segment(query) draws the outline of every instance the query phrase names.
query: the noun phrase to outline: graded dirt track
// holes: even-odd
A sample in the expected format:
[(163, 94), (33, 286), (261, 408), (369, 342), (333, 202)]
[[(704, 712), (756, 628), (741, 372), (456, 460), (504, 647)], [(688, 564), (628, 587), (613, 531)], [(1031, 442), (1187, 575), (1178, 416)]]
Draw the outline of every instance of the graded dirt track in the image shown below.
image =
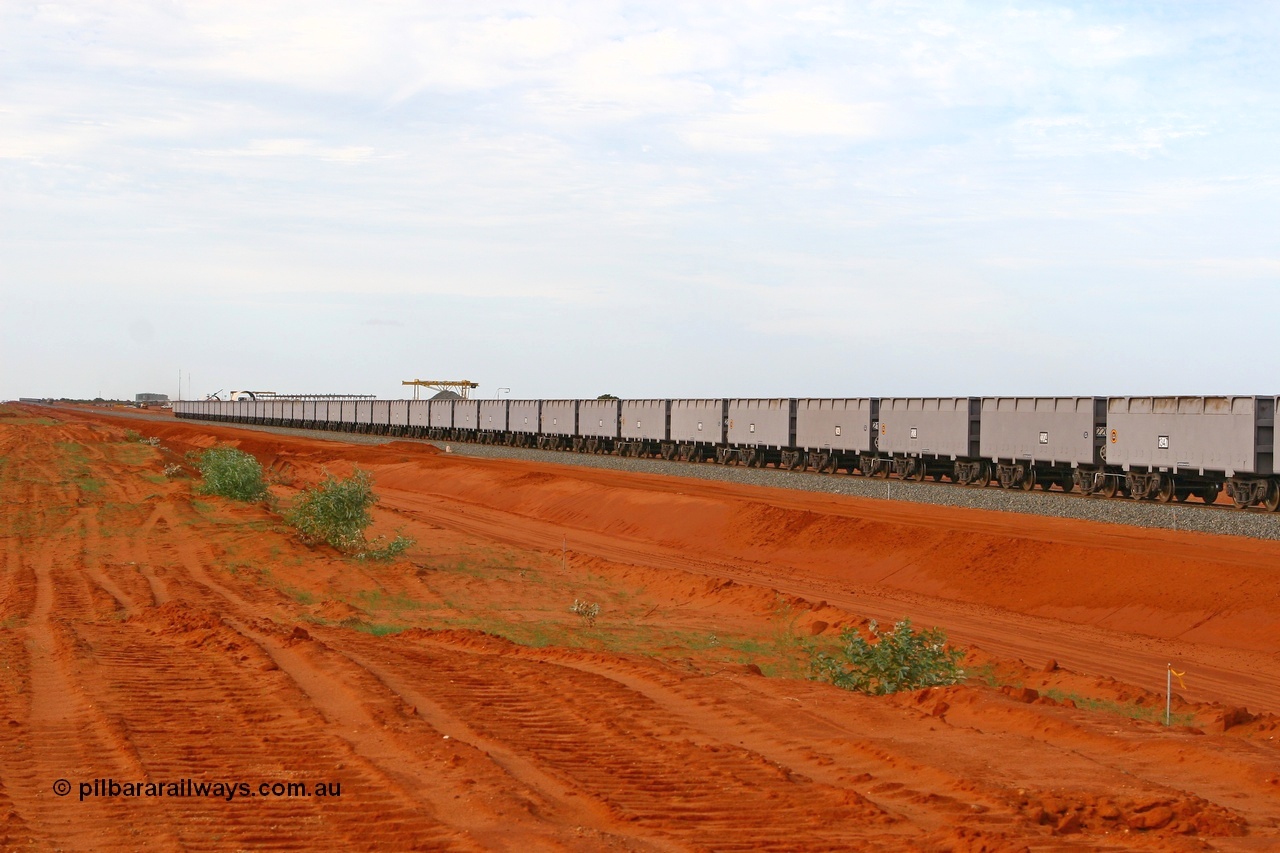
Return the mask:
[[(426, 445), (355, 446), (163, 420), (146, 423), (9, 406), (1, 415), (0, 727), (0, 849), (954, 850), (1275, 850), (1280, 840), (1280, 544), (440, 454)], [(277, 477), (276, 498), (356, 465), (372, 473), (379, 496), (374, 532), (404, 531), (418, 542), (398, 563), (362, 563), (303, 546), (268, 508), (193, 495), (190, 479), (161, 469), (220, 442), (251, 452)], [(839, 630), (902, 618), (945, 629), (953, 642), (970, 647), (968, 684), (872, 699), (799, 678), (808, 642), (830, 649)], [(79, 796), (92, 780), (341, 783), (341, 796)], [(1175, 726), (1161, 725), (1166, 662), (1187, 675), (1174, 700)], [(602, 603), (597, 625), (581, 624), (567, 608), (577, 597)], [(128, 429), (160, 441), (141, 445)]]

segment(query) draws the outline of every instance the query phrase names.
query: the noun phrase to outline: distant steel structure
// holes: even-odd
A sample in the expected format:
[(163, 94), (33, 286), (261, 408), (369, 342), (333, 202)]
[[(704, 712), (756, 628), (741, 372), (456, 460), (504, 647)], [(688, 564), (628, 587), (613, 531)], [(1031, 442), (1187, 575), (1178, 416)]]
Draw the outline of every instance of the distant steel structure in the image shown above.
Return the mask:
[(414, 400), (419, 399), (419, 387), (427, 387), (439, 391), (451, 390), (455, 389), (461, 399), (468, 399), (469, 390), (479, 387), (477, 383), (467, 380), (426, 380), (417, 379), (408, 381), (402, 381), (402, 385), (414, 385)]
[(167, 394), (157, 393), (139, 393), (135, 395), (135, 403), (161, 403), (168, 402), (170, 398)]
[(374, 399), (376, 395), (370, 394), (326, 394), (304, 393), (282, 393), (271, 391), (260, 391), (234, 390), (229, 393), (232, 401), (255, 400), (359, 400)]

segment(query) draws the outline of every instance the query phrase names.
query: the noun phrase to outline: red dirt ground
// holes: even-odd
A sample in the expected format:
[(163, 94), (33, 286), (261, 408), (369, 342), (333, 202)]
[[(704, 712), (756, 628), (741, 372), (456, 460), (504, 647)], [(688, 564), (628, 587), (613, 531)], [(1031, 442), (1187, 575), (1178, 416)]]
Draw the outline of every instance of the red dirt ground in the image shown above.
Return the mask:
[[(374, 448), (184, 423), (10, 407), (0, 411), (0, 727), (0, 849), (148, 849), (873, 850), (877, 851), (1158, 850), (1258, 851), (1280, 849), (1280, 544), (445, 454), (409, 441)], [(193, 495), (190, 478), (161, 470), (219, 442), (249, 450), (274, 474), (281, 503), (328, 471), (370, 470), (376, 483), (375, 533), (401, 530), (418, 541), (397, 563), (359, 562), (301, 544), (268, 507)], [(877, 699), (801, 679), (806, 643), (829, 649), (841, 630), (907, 617), (968, 647), (968, 683)], [(79, 796), (92, 781), (339, 782), (341, 797)], [(1187, 674), (1174, 699), (1175, 726), (1162, 726), (1166, 663)], [(594, 627), (567, 611), (576, 598), (602, 604)], [(159, 448), (125, 439), (128, 428), (159, 439)]]

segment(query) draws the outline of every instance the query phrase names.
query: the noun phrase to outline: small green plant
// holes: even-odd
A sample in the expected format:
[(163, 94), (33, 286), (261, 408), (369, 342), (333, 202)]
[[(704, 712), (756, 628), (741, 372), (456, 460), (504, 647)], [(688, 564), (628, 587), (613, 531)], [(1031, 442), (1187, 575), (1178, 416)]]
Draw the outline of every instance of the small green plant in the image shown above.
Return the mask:
[(872, 640), (865, 639), (856, 629), (846, 629), (841, 636), (842, 647), (835, 656), (820, 651), (811, 659), (810, 677), (816, 680), (829, 682), (839, 687), (875, 695), (881, 695), (926, 687), (955, 684), (965, 677), (959, 665), (965, 654), (964, 650), (947, 647), (945, 633), (936, 628), (916, 633), (908, 619), (896, 623), (891, 630), (881, 633), (875, 620), (868, 625)]
[(773, 610), (773, 633), (771, 641), (771, 652), (777, 659), (777, 664), (762, 664), (762, 670), (767, 666), (771, 675), (779, 675), (783, 677), (804, 677), (806, 670), (816, 653), (816, 641), (811, 637), (803, 636), (798, 629), (798, 620), (802, 614), (795, 610), (791, 602), (782, 596), (778, 596)]
[(260, 463), (252, 455), (232, 447), (220, 446), (205, 451), (198, 456), (196, 464), (204, 481), (196, 491), (201, 494), (213, 494), (241, 501), (251, 501), (263, 498), (267, 492)]
[(601, 612), (601, 608), (599, 604), (576, 599), (569, 609), (571, 612), (578, 616), (587, 627), (593, 627)]
[(131, 429), (126, 429), (124, 433), (124, 437), (127, 442), (136, 442), (141, 440), (141, 434), (135, 430)]
[[(1044, 696), (1059, 702), (1070, 701), (1079, 709), (1094, 712), (1114, 714), (1135, 720), (1165, 724), (1164, 706), (1146, 706), (1133, 702), (1126, 703), (1082, 695), (1075, 692), (1066, 692), (1053, 688), (1043, 691)], [(1169, 726), (1191, 726), (1195, 720), (1195, 715), (1190, 713), (1171, 714)]]
[(391, 542), (381, 535), (372, 541), (366, 539), (364, 531), (373, 522), (368, 509), (379, 500), (372, 490), (372, 478), (366, 471), (357, 468), (349, 478), (339, 479), (330, 474), (317, 486), (305, 491), (296, 503), (285, 514), (285, 520), (299, 530), (304, 541), (310, 544), (326, 543), (341, 552), (363, 559), (390, 560), (414, 544), (412, 539), (397, 535)]

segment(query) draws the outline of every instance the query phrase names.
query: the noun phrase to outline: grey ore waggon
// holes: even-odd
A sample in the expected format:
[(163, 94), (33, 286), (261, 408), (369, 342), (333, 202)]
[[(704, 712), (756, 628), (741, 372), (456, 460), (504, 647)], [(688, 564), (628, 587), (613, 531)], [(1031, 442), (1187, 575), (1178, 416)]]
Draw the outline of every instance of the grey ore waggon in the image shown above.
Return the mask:
[(175, 402), (177, 418), (397, 436), (760, 467), (953, 482), (964, 486), (1072, 492), (1108, 497), (1213, 503), (1224, 490), (1236, 506), (1280, 511), (1280, 479), (1274, 465), (1275, 396), (1152, 396), (1144, 397), (972, 397), (475, 400), (336, 400), (290, 399)]

